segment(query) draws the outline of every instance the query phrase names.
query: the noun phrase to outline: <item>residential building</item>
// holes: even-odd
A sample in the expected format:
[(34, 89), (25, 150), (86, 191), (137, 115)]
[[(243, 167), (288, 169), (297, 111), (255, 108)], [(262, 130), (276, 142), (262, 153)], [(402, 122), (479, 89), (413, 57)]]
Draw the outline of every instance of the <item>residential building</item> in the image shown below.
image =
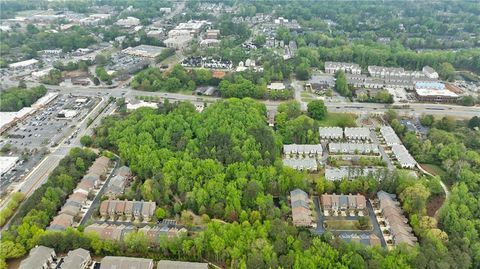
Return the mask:
[(100, 156), (102, 157), (97, 158), (89, 169), (88, 172), (88, 174), (94, 174), (98, 175), (101, 179), (104, 179), (108, 170), (110, 162), (110, 159), (104, 156)]
[(376, 144), (364, 143), (329, 143), (329, 152), (332, 154), (338, 154), (361, 155), (378, 155), (379, 153), (379, 149), (377, 145)]
[(220, 45), (220, 40), (214, 39), (204, 39), (200, 41), (200, 47), (205, 48), (207, 48), (216, 47)]
[(356, 214), (359, 212), (366, 212), (367, 207), (366, 206), (366, 198), (362, 195), (358, 194), (356, 195), (348, 194), (350, 195), (323, 194), (320, 198), (323, 210), (325, 215), (338, 215), (343, 213), (346, 214)]
[(210, 29), (206, 31), (206, 39), (218, 39), (220, 35), (220, 30), (212, 29)]
[(287, 156), (285, 157), (302, 156), (322, 156), (323, 149), (321, 144), (291, 144), (287, 145), (283, 145), (283, 153)]
[(101, 260), (100, 265), (100, 269), (153, 269), (154, 265), (154, 261), (152, 259), (138, 258), (118, 256), (106, 256)]
[(370, 140), (370, 132), (369, 128), (361, 127), (346, 127), (344, 131), (345, 137), (346, 139), (351, 140), (360, 140), (365, 141)]
[(305, 170), (313, 172), (313, 171), (317, 171), (318, 168), (316, 159), (314, 158), (306, 157), (308, 158), (300, 159), (283, 159), (283, 165), (290, 167), (294, 169), (302, 171)]
[(431, 67), (429, 66), (424, 66), (422, 70), (423, 73), (429, 78), (434, 79), (438, 79), (439, 77), (438, 73)]
[(69, 227), (71, 227), (74, 222), (74, 216), (64, 213), (60, 213), (60, 214), (53, 218), (54, 219), (50, 222), (50, 226), (46, 229), (49, 230), (58, 231), (62, 231)]
[(89, 251), (86, 250), (82, 248), (79, 248), (68, 252), (67, 256), (63, 259), (63, 263), (61, 263), (60, 268), (61, 269), (87, 269), (90, 264), (92, 260)]
[(164, 35), (164, 31), (161, 29), (154, 29), (156, 30), (151, 30), (147, 32), (147, 37), (161, 39)]
[(376, 178), (381, 179), (385, 176), (385, 170), (382, 168), (355, 167), (348, 166), (344, 166), (336, 168), (332, 167), (327, 167), (325, 170), (325, 179), (332, 181), (338, 181), (344, 179), (348, 179), (352, 180), (359, 177), (363, 176), (367, 176), (372, 173)]
[(125, 188), (127, 183), (127, 179), (123, 176), (119, 175), (117, 175), (110, 179), (109, 183), (105, 192), (105, 195), (112, 199), (114, 199), (118, 196), (122, 194)]
[(308, 227), (312, 226), (313, 221), (312, 214), (309, 204), (310, 204), (308, 194), (302, 190), (296, 189), (290, 192), (290, 197), (292, 212), (292, 221), (295, 226)]
[(320, 138), (323, 140), (338, 140), (343, 139), (343, 132), (342, 128), (338, 127), (321, 127), (319, 128)]
[(157, 265), (157, 269), (208, 269), (208, 263), (185, 262), (181, 261), (180, 261), (160, 260)]
[(396, 158), (402, 168), (408, 168), (413, 169), (416, 165), (417, 164), (415, 160), (410, 154), (406, 148), (402, 145), (393, 145), (392, 147), (392, 151)]
[(341, 70), (345, 72), (346, 73), (357, 74), (361, 74), (361, 67), (357, 64), (352, 63), (336, 62), (327, 62), (329, 61), (325, 62), (325, 72), (329, 74), (334, 74)]
[(417, 239), (412, 232), (412, 228), (408, 224), (408, 220), (403, 214), (403, 212), (399, 205), (397, 201), (395, 201), (396, 196), (392, 194), (387, 193), (383, 191), (379, 191), (377, 194), (379, 202), (379, 207), (385, 221), (387, 228), (392, 236), (395, 245), (401, 244), (403, 243), (412, 246), (414, 246)]
[(30, 269), (34, 268), (49, 269), (51, 265), (56, 258), (56, 254), (54, 249), (43, 246), (37, 246), (30, 250), (28, 257), (26, 259), (22, 260), (18, 268), (21, 269)]
[(394, 145), (400, 145), (402, 144), (400, 139), (399, 138), (396, 134), (392, 127), (388, 126), (383, 126), (380, 128), (380, 132), (387, 146), (391, 147)]
[(27, 60), (10, 64), (9, 65), (9, 69), (14, 71), (18, 71), (29, 70), (33, 69), (38, 65), (39, 61), (35, 59), (31, 59)]
[(129, 218), (135, 217), (137, 219), (142, 218), (146, 222), (150, 221), (153, 216), (155, 212), (156, 206), (154, 202), (135, 201), (111, 200), (105, 200), (101, 202), (99, 211), (100, 215), (104, 218), (114, 218), (122, 216)]

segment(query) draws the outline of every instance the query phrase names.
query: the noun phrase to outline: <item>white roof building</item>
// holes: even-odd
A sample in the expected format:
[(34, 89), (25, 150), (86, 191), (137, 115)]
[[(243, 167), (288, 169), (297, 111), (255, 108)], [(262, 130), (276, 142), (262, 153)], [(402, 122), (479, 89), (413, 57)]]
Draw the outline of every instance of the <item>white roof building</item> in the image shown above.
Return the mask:
[(39, 63), (39, 61), (35, 59), (30, 59), (28, 60), (27, 60), (10, 64), (9, 67), (9, 68), (13, 70), (29, 68), (34, 66)]
[(351, 180), (362, 176), (366, 176), (370, 174), (376, 174), (376, 173), (381, 171), (382, 169), (381, 168), (353, 167), (343, 167), (333, 168), (329, 167), (325, 169), (325, 178), (328, 180), (332, 181), (336, 181), (341, 180), (345, 178)]
[(165, 40), (164, 42), (165, 46), (169, 48), (173, 48), (177, 50), (181, 50), (187, 48), (190, 43), (193, 39), (193, 37), (189, 36), (175, 36), (177, 37), (172, 37)]
[(342, 139), (343, 137), (343, 132), (342, 128), (338, 127), (321, 127), (319, 128), (320, 138), (323, 139)]
[(0, 156), (0, 175), (4, 176), (3, 175), (8, 172), (14, 167), (17, 162), (19, 158), (18, 157), (4, 156)]
[(369, 128), (361, 127), (346, 127), (344, 131), (345, 136), (347, 139), (354, 140), (369, 140), (370, 138), (370, 132)]
[(386, 144), (390, 147), (394, 145), (400, 145), (402, 144), (400, 139), (399, 138), (396, 134), (392, 127), (388, 126), (382, 126), (380, 129), (380, 131), (384, 139)]
[(321, 155), (323, 151), (322, 149), (322, 145), (320, 144), (291, 144), (287, 145), (284, 145), (284, 154), (288, 155), (289, 154), (299, 154), (301, 155), (306, 154), (310, 154)]
[(140, 46), (133, 47), (129, 47), (123, 50), (122, 49), (122, 53), (134, 56), (136, 56), (148, 58), (154, 58), (160, 54), (164, 48), (164, 47), (155, 46), (147, 45), (138, 45)]
[(429, 78), (434, 79), (438, 79), (439, 77), (438, 73), (431, 67), (429, 66), (424, 66), (422, 70), (423, 73)]
[(0, 112), (0, 133), (4, 132), (7, 129), (18, 120), (23, 118), (32, 113), (35, 112), (35, 109), (31, 107), (25, 107), (20, 110), (16, 112)]
[(284, 90), (286, 88), (284, 83), (280, 82), (274, 82), (270, 83), (267, 87), (267, 89), (272, 90)]
[(364, 143), (329, 143), (329, 149), (330, 153), (343, 154), (379, 154), (379, 150), (378, 146), (374, 144)]
[(283, 159), (283, 164), (294, 169), (302, 171), (305, 170), (312, 171), (316, 171), (318, 168), (316, 160), (313, 158), (306, 158), (304, 159)]
[(137, 26), (140, 24), (140, 20), (137, 18), (128, 16), (130, 17), (126, 17), (128, 18), (118, 20), (116, 23), (118, 25), (125, 28), (129, 28)]
[(399, 163), (402, 168), (414, 168), (417, 164), (415, 160), (410, 154), (406, 148), (402, 145), (393, 145), (392, 147), (392, 151)]

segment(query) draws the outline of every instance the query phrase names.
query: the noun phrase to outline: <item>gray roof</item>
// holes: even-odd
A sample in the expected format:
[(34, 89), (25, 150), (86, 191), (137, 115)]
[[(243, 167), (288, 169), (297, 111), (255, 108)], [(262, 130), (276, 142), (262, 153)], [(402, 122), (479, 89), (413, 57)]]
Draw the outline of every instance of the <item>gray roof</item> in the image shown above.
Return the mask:
[(131, 171), (129, 167), (125, 166), (123, 166), (119, 168), (118, 167), (117, 174), (118, 175), (122, 176), (127, 177), (131, 175)]
[(413, 158), (405, 147), (406, 146), (400, 145), (393, 145), (392, 147), (392, 151), (395, 156), (400, 164), (403, 166), (415, 166), (416, 164), (416, 162), (414, 158)]
[(343, 132), (342, 128), (338, 127), (320, 127), (319, 129), (320, 137), (323, 138), (336, 138), (340, 139), (343, 138)]
[(112, 256), (107, 256), (103, 258), (101, 262), (100, 269), (152, 269), (154, 264), (152, 259), (138, 258), (128, 257), (118, 256), (120, 257)]
[(292, 208), (300, 207), (304, 207), (304, 208), (308, 209), (310, 208), (308, 204), (309, 203), (303, 200), (294, 200), (296, 201), (292, 201), (291, 204)]
[(86, 250), (82, 248), (79, 248), (68, 252), (68, 255), (65, 257), (63, 262), (60, 267), (62, 269), (84, 269), (81, 266), (89, 262), (91, 259), (89, 251)]
[(359, 177), (361, 176), (365, 176), (371, 173), (374, 174), (378, 172), (383, 170), (383, 168), (353, 167), (343, 167), (335, 168), (327, 167), (325, 170), (325, 178), (328, 180), (336, 181), (337, 180), (341, 180), (344, 178), (350, 179), (354, 179)]
[(283, 164), (294, 169), (301, 170), (317, 170), (317, 163), (315, 159), (313, 158), (306, 158), (304, 159), (283, 159)]
[(284, 145), (284, 152), (285, 154), (292, 153), (305, 154), (312, 153), (316, 153), (321, 154), (323, 150), (322, 149), (322, 145), (320, 144), (287, 144), (289, 145)]
[(358, 152), (358, 154), (365, 154), (372, 153), (376, 154), (380, 152), (379, 151), (377, 144), (361, 143), (330, 143), (329, 146), (329, 151), (332, 153), (353, 153)]
[(188, 262), (176, 261), (164, 260), (160, 260), (157, 265), (157, 269), (208, 269), (208, 263), (200, 263)]
[(369, 139), (370, 135), (370, 131), (369, 128), (363, 127), (346, 127), (344, 131), (346, 139), (347, 138), (354, 138)]
[(385, 141), (388, 146), (396, 145), (400, 145), (401, 143), (400, 139), (399, 138), (396, 134), (392, 127), (388, 126), (382, 126), (380, 129), (380, 131)]
[(43, 246), (37, 246), (31, 250), (28, 257), (21, 262), (19, 267), (17, 268), (22, 269), (27, 269), (38, 268), (47, 263), (47, 262), (52, 256), (56, 256), (54, 249)]

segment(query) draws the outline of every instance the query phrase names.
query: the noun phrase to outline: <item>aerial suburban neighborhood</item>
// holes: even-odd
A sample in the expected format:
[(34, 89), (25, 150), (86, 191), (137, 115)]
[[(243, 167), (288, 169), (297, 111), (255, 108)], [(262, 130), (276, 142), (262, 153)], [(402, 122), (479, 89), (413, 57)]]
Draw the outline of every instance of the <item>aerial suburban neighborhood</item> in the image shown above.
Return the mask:
[(218, 1), (118, 0), (112, 1), (74, 0), (0, 0), (0, 269), (183, 269), (256, 268), (480, 268), (480, 15), (480, 5), (475, 1), (264, 1), (230, 0)]

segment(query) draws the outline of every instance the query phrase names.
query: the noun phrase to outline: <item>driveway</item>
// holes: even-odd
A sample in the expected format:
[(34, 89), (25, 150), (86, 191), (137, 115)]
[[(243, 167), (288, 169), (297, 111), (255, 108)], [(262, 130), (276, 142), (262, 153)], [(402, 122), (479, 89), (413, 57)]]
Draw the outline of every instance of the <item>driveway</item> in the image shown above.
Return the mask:
[(375, 130), (371, 130), (370, 135), (370, 137), (373, 143), (377, 145), (378, 145), (380, 154), (381, 154), (382, 158), (386, 163), (389, 170), (394, 170), (395, 166), (392, 163), (389, 157), (385, 151), (378, 138), (376, 134)]

